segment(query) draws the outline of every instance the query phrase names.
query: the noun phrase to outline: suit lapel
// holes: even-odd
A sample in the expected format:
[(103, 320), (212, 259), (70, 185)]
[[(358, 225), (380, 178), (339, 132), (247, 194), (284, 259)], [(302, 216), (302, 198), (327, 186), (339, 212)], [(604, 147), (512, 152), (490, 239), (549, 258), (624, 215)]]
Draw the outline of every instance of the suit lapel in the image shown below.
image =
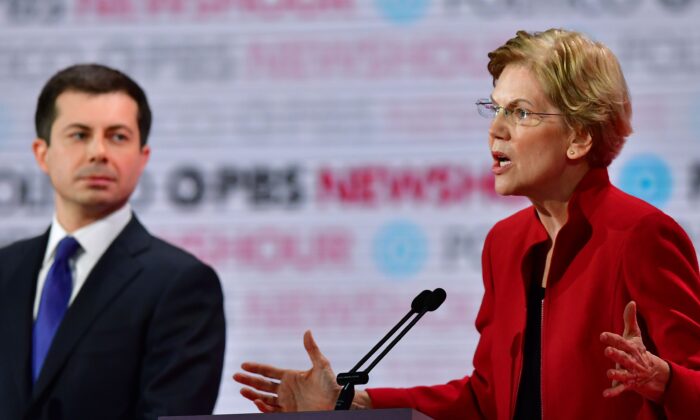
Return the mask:
[(26, 406), (31, 388), (31, 360), (32, 344), (33, 310), (37, 279), (42, 262), (49, 234), (48, 230), (41, 236), (28, 240), (17, 254), (17, 258), (13, 263), (17, 266), (8, 279), (8, 298), (3, 299), (5, 306), (2, 310), (3, 315), (8, 322), (4, 322), (7, 328), (3, 335), (4, 345), (7, 350), (6, 357), (16, 384), (21, 407)]
[(34, 400), (38, 399), (62, 368), (78, 343), (101, 313), (128, 284), (135, 278), (142, 268), (135, 256), (149, 246), (151, 238), (134, 215), (131, 220), (110, 246), (94, 267), (74, 301), (69, 308), (57, 332), (34, 388), (32, 396)]

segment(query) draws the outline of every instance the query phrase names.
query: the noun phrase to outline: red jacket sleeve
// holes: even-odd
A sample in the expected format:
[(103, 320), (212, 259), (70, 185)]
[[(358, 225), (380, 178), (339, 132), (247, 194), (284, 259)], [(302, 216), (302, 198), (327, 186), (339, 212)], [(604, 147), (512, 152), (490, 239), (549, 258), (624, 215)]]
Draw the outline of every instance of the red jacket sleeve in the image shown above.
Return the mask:
[(474, 371), (472, 375), (440, 385), (408, 388), (381, 388), (367, 389), (374, 408), (397, 408), (406, 407), (415, 409), (435, 419), (468, 419), (486, 418), (491, 419), (497, 417), (493, 394), (491, 360), (491, 351), (493, 330), (492, 325), (494, 307), (493, 300), (493, 283), (491, 275), (491, 260), (490, 256), (491, 232), (486, 239), (482, 256), (483, 277), (485, 290), (483, 300), (476, 319), (476, 327), (481, 336), (474, 357)]
[(663, 407), (668, 419), (696, 419), (700, 405), (700, 277), (696, 252), (690, 240), (682, 229), (669, 217), (660, 213), (655, 213), (643, 219), (628, 240), (621, 267), (621, 274), (632, 298), (637, 302), (640, 324), (645, 335), (645, 344), (649, 350), (670, 363), (672, 374), (664, 398)]
[(687, 368), (673, 362), (669, 362), (672, 372), (672, 376), (666, 391), (664, 404), (666, 413), (669, 419), (696, 419), (698, 414), (698, 407), (700, 407), (700, 371)]

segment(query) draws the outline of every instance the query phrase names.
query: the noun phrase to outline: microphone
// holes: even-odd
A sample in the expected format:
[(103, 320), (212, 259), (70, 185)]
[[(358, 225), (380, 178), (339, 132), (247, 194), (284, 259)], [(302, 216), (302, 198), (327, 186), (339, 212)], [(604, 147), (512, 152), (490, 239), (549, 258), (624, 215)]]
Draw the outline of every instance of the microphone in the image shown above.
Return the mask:
[(439, 308), (446, 299), (446, 293), (444, 289), (440, 288), (437, 288), (428, 296), (425, 304), (428, 311), (432, 312)]
[[(343, 373), (339, 373), (336, 378), (337, 383), (343, 386), (336, 403), (335, 410), (348, 410), (350, 407), (355, 394), (354, 385), (359, 384), (366, 384), (369, 380), (368, 374), (376, 365), (398, 342), (427, 312), (431, 312), (439, 308), (446, 298), (446, 291), (440, 287), (432, 291), (428, 290), (424, 290), (417, 295), (412, 301), (410, 311), (368, 352), (350, 371)], [(370, 364), (364, 371), (357, 371), (370, 357), (414, 315), (416, 315), (411, 321), (394, 339)]]

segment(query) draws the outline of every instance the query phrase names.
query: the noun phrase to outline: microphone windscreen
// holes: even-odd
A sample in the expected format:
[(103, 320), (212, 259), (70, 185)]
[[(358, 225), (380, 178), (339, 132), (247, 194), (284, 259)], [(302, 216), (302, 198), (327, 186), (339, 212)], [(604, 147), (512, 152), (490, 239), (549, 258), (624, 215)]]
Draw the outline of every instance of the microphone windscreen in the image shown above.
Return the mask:
[(436, 289), (432, 291), (426, 302), (426, 311), (433, 311), (440, 307), (443, 302), (445, 301), (446, 297), (446, 293), (444, 289), (440, 288), (436, 288)]
[(417, 313), (425, 310), (427, 306), (428, 302), (428, 298), (434, 293), (429, 290), (424, 290), (418, 294), (413, 300), (411, 304), (411, 310)]

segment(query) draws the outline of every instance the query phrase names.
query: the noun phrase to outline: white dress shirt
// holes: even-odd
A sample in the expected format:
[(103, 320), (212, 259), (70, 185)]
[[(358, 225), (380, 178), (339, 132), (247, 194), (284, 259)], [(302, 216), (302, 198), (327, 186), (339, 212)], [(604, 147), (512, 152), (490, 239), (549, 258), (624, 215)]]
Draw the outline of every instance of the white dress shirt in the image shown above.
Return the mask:
[[(123, 207), (104, 218), (94, 222), (77, 230), (70, 235), (75, 238), (81, 247), (70, 260), (70, 264), (73, 282), (72, 292), (69, 302), (69, 306), (74, 300), (92, 270), (107, 249), (132, 218), (131, 206), (127, 203)], [(44, 284), (50, 268), (53, 263), (56, 249), (58, 244), (67, 234), (54, 215), (43, 262), (37, 280), (37, 286), (33, 312), (35, 320), (37, 315)]]

